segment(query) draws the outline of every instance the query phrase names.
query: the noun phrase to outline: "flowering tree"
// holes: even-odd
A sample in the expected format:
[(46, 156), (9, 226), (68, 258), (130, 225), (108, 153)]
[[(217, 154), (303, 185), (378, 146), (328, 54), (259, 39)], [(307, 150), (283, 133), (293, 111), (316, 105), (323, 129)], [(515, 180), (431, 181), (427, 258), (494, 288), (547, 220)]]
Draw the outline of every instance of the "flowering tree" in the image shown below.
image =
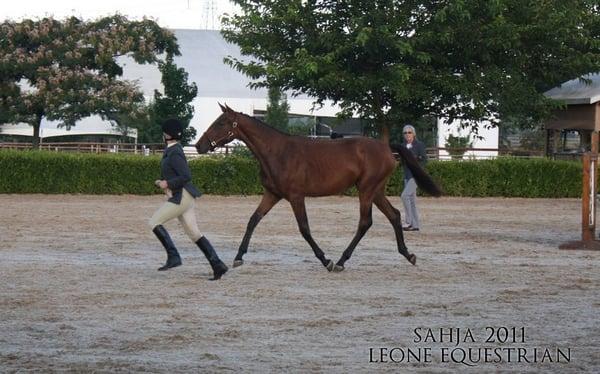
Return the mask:
[(33, 148), (39, 147), (39, 131), (42, 118), (59, 121), (68, 128), (80, 119), (96, 113), (109, 119), (120, 113), (136, 113), (144, 108), (144, 98), (138, 87), (132, 82), (117, 79), (124, 71), (115, 61), (119, 56), (130, 55), (138, 64), (158, 62), (158, 55), (165, 53), (169, 56), (179, 53), (175, 37), (170, 31), (161, 28), (152, 20), (130, 21), (119, 15), (86, 22), (74, 17), (59, 21), (49, 17), (37, 21), (27, 20), (20, 22), (5, 21), (0, 24), (0, 122), (26, 122), (34, 127)]

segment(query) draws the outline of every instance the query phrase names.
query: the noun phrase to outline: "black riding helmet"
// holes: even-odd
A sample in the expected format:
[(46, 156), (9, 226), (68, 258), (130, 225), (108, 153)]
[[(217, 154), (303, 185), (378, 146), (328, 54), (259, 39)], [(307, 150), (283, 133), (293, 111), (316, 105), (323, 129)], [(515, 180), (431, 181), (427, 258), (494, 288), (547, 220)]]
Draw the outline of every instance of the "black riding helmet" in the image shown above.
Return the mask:
[(162, 126), (162, 131), (170, 136), (174, 139), (178, 140), (182, 138), (183, 132), (183, 124), (177, 119), (167, 119), (162, 123), (161, 128)]

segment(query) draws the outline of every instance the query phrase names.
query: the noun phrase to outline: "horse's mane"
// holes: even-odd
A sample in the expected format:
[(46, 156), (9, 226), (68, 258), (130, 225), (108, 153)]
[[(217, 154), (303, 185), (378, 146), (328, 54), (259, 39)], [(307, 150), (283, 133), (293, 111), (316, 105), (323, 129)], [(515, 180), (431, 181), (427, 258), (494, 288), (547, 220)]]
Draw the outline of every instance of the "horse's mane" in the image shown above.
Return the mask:
[[(290, 134), (272, 126), (263, 121), (259, 119), (244, 113), (238, 112), (240, 114), (246, 117), (250, 120), (257, 124), (257, 125), (266, 127), (280, 134), (289, 138), (297, 139), (303, 142), (310, 143), (325, 141), (332, 140), (330, 139), (316, 138), (312, 138), (307, 136)], [(336, 140), (339, 141), (340, 139)]]
[(292, 135), (274, 127), (259, 119), (244, 113), (239, 112), (237, 113), (241, 114), (252, 121), (262, 126), (264, 126), (277, 132), (280, 134), (290, 137), (294, 137), (294, 135)]

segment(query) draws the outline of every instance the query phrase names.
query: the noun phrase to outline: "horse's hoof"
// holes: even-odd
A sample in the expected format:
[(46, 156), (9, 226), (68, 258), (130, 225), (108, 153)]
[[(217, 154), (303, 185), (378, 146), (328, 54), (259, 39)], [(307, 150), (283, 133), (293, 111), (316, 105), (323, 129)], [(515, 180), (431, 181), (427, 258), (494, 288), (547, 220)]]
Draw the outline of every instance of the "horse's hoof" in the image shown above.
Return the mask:
[(416, 265), (416, 261), (417, 259), (415, 254), (411, 254), (408, 259), (409, 261), (412, 265)]
[(333, 261), (329, 260), (328, 264), (326, 266), (327, 270), (331, 272), (332, 271), (334, 270), (335, 264), (334, 265)]
[(233, 265), (234, 268), (243, 265), (244, 261), (242, 260), (234, 260)]
[(338, 265), (336, 264), (333, 269), (333, 272), (341, 272), (345, 269), (344, 266), (340, 265)]

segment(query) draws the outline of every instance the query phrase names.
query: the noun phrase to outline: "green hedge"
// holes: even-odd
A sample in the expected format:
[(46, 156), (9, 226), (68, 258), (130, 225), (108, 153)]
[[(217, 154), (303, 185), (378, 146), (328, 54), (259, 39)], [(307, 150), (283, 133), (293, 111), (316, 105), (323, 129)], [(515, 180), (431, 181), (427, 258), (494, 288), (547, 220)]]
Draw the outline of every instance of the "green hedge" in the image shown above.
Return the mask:
[[(160, 177), (160, 156), (145, 157), (132, 155), (98, 154), (80, 154), (57, 153), (42, 151), (0, 151), (0, 193), (73, 193), (96, 194), (148, 194), (161, 193), (152, 182)], [(232, 157), (193, 159), (189, 163), (192, 170), (193, 181), (204, 193), (221, 194), (258, 194), (262, 192), (258, 174), (258, 166), (252, 159)]]
[(566, 161), (559, 161), (547, 159), (526, 159), (500, 158), (492, 160), (466, 161), (433, 161), (428, 163), (427, 168), (432, 177), (442, 185), (445, 195), (477, 197), (491, 196), (541, 198), (580, 197), (582, 188), (582, 162)]
[[(153, 181), (159, 177), (160, 156), (143, 157), (134, 155), (56, 153), (43, 151), (5, 151), (0, 151), (0, 193), (73, 193), (96, 194), (148, 194), (161, 193), (153, 186)], [(470, 161), (430, 161), (427, 165), (428, 170), (435, 180), (439, 182), (447, 196), (557, 197), (579, 197), (581, 193), (581, 180), (582, 168), (580, 162), (556, 161), (545, 159), (516, 159), (502, 158), (494, 160)], [(259, 178), (259, 167), (253, 159), (229, 156), (200, 158), (190, 161), (194, 182), (204, 193), (225, 195), (232, 194), (259, 194), (263, 191)], [(402, 168), (398, 167), (387, 185), (387, 195), (399, 195), (403, 187)], [(355, 194), (357, 190), (351, 189), (347, 194)]]

